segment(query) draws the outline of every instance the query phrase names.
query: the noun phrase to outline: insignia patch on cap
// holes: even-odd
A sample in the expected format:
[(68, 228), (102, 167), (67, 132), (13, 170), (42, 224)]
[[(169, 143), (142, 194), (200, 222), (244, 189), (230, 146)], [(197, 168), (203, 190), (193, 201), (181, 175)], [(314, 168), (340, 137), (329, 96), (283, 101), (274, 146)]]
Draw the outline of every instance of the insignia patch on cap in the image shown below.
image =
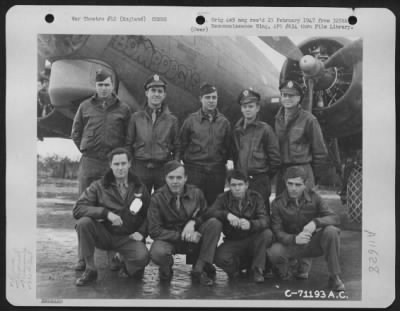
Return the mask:
[(249, 94), (248, 90), (245, 90), (243, 93), (244, 96), (248, 96)]
[(287, 87), (292, 88), (293, 87), (293, 83), (294, 82), (290, 81), (287, 83)]
[(160, 79), (160, 78), (157, 74), (155, 75), (154, 76), (154, 81), (159, 81)]

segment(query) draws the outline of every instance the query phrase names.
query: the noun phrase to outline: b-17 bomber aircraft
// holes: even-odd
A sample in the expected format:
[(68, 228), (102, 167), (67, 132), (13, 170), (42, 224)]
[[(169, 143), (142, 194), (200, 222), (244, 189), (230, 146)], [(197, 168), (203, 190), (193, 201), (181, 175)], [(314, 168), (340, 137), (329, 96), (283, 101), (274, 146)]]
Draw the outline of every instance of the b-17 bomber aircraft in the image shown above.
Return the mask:
[(49, 96), (54, 109), (47, 115), (38, 117), (38, 138), (51, 137), (69, 138), (74, 116), (80, 103), (93, 94), (95, 73), (100, 68), (112, 72), (115, 83), (115, 91), (121, 99), (131, 106), (132, 111), (138, 111), (145, 103), (144, 82), (154, 72), (165, 78), (168, 83), (166, 101), (170, 110), (181, 122), (199, 107), (198, 93), (201, 82), (214, 83), (218, 88), (218, 109), (234, 124), (241, 116), (237, 98), (243, 88), (252, 87), (261, 94), (261, 120), (273, 126), (275, 115), (280, 105), (279, 82), (286, 80), (295, 80), (303, 86), (306, 94), (302, 102), (303, 108), (313, 113), (319, 121), (328, 147), (331, 161), (343, 179), (342, 198), (348, 203), (352, 220), (361, 222), (361, 156), (362, 130), (362, 40), (331, 37), (309, 38), (296, 45), (287, 37), (256, 37), (267, 49), (272, 48), (286, 58), (280, 73), (264, 53), (248, 37), (178, 36), (107, 35), (55, 35), (43, 34), (38, 36), (38, 71), (49, 75)]

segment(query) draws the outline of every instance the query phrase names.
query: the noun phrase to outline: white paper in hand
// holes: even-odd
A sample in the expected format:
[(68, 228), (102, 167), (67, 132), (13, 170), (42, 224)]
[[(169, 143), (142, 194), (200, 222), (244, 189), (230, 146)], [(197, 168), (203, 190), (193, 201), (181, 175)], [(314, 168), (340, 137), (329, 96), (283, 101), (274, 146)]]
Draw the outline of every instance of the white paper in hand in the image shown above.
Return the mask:
[(139, 198), (135, 198), (132, 202), (130, 206), (130, 209), (131, 213), (135, 214), (138, 213), (138, 212), (142, 206), (142, 200)]

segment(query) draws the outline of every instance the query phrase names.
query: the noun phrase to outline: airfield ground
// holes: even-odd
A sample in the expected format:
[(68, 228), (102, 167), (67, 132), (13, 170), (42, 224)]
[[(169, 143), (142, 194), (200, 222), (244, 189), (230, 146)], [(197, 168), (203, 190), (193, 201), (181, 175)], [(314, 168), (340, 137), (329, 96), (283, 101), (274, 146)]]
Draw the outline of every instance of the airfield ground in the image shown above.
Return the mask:
[[(99, 269), (99, 280), (93, 285), (79, 288), (74, 285), (75, 280), (81, 273), (75, 272), (73, 268), (77, 259), (77, 242), (72, 215), (72, 206), (77, 197), (77, 182), (63, 179), (39, 178), (37, 185), (37, 276), (37, 298), (44, 299), (154, 299), (249, 300), (273, 300), (290, 299), (285, 296), (285, 291), (310, 290), (328, 290), (327, 285), (328, 274), (324, 257), (314, 259), (309, 279), (304, 281), (282, 281), (276, 278), (269, 280), (262, 284), (254, 284), (251, 279), (244, 277), (233, 283), (228, 280), (226, 274), (217, 268), (216, 284), (210, 288), (191, 283), (190, 272), (191, 266), (185, 264), (185, 255), (175, 255), (174, 276), (169, 285), (160, 284), (157, 267), (151, 263), (146, 268), (143, 280), (125, 279), (118, 278), (118, 272), (113, 272), (108, 269), (105, 251), (96, 250), (96, 263)], [(342, 278), (346, 286), (345, 298), (339, 299), (354, 300), (361, 300), (361, 225), (348, 222), (346, 209), (341, 203), (339, 197), (334, 191), (326, 190), (320, 191), (332, 209), (339, 213), (342, 221), (341, 230), (341, 254)], [(146, 245), (150, 247), (151, 242), (149, 238)], [(293, 296), (291, 299), (300, 299)]]

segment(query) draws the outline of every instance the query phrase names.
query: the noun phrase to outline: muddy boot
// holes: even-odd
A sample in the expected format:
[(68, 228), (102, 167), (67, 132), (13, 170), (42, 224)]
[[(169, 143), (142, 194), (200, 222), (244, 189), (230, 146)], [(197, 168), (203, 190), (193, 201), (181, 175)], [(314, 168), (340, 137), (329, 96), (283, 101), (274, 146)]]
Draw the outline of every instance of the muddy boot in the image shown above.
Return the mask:
[(214, 281), (209, 277), (205, 271), (200, 272), (196, 272), (192, 271), (191, 274), (192, 277), (195, 281), (204, 286), (212, 286), (214, 283)]
[(95, 270), (87, 270), (89, 269), (85, 270), (81, 277), (76, 280), (76, 286), (85, 286), (90, 284), (96, 281), (98, 276), (97, 271)]
[(339, 275), (332, 275), (334, 276), (330, 276), (329, 281), (329, 287), (334, 291), (339, 291), (337, 292), (344, 291), (345, 291), (345, 286), (343, 282), (340, 278)]
[(173, 276), (173, 271), (171, 266), (160, 266), (159, 269), (159, 273), (160, 281), (163, 282), (167, 282), (171, 281), (171, 280)]
[(120, 270), (122, 266), (122, 262), (120, 258), (119, 253), (115, 253), (114, 251), (107, 251), (107, 253), (109, 260), (110, 270), (113, 271), (118, 271)]
[(77, 262), (75, 266), (74, 265), (74, 270), (77, 271), (85, 271), (86, 267), (86, 263), (85, 263), (84, 259), (80, 258)]

